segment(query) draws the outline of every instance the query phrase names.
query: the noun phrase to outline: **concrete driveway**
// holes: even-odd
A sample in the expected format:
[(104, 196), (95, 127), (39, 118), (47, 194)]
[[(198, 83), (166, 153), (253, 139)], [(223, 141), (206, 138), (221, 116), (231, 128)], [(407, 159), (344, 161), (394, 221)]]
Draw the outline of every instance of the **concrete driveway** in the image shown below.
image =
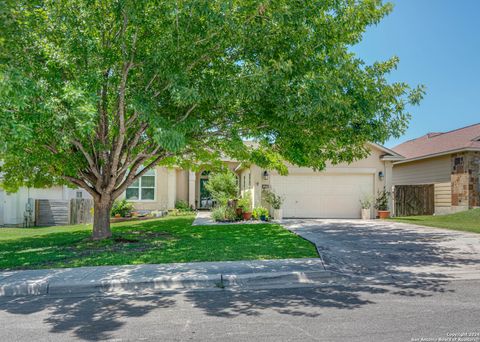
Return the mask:
[(324, 261), (327, 270), (337, 271), (354, 275), (375, 278), (397, 279), (416, 281), (420, 277), (442, 279), (446, 280), (451, 278), (474, 279), (480, 279), (480, 234), (458, 232), (454, 231), (379, 220), (372, 221), (350, 220), (293, 219), (284, 221), (282, 225), (315, 244)]

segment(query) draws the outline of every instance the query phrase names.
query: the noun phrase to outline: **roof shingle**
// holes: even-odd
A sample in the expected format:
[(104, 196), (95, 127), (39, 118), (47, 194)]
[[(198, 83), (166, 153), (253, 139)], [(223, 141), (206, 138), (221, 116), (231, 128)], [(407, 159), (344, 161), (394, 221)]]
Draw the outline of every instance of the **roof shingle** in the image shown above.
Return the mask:
[(429, 133), (421, 137), (407, 141), (393, 148), (394, 151), (402, 155), (407, 159), (413, 159), (454, 151), (466, 149), (480, 150), (480, 123), (446, 132), (441, 132)]

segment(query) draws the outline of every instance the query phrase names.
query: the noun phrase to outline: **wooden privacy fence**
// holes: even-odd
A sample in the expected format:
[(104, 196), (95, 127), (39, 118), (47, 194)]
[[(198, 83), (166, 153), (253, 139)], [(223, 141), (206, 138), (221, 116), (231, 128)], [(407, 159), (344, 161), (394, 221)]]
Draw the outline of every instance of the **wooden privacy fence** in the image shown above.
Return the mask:
[(93, 200), (89, 199), (70, 199), (70, 224), (74, 224), (91, 223), (93, 220)]
[(405, 185), (395, 186), (394, 193), (395, 216), (405, 216), (428, 215), (434, 215), (434, 184), (428, 184), (426, 185)]
[(53, 200), (47, 200), (37, 199), (35, 202), (35, 226), (49, 226), (88, 223), (92, 223), (92, 213), (93, 201), (89, 199)]

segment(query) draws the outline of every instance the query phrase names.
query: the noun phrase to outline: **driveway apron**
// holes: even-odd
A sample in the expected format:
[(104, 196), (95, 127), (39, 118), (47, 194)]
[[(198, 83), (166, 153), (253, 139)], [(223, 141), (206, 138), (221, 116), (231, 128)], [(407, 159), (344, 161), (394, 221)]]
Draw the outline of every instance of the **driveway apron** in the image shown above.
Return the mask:
[(336, 271), (360, 276), (373, 277), (401, 278), (407, 281), (416, 279), (420, 276), (428, 278), (459, 278), (480, 279), (480, 234), (460, 232), (443, 229), (432, 228), (387, 221), (373, 220), (369, 221), (353, 220), (293, 219), (283, 221), (285, 227), (315, 244), (324, 261), (327, 270)]

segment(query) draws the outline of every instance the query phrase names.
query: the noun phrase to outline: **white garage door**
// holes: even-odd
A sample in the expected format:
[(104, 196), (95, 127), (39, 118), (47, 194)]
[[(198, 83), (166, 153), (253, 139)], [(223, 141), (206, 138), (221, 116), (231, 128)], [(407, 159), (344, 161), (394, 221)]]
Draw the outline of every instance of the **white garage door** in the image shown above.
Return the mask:
[(276, 193), (284, 197), (283, 212), (284, 217), (311, 218), (359, 218), (361, 214), (360, 200), (365, 196), (373, 196), (373, 174), (360, 174), (356, 175), (348, 174), (323, 174), (321, 175), (302, 175), (272, 176), (271, 182), (272, 190)]

